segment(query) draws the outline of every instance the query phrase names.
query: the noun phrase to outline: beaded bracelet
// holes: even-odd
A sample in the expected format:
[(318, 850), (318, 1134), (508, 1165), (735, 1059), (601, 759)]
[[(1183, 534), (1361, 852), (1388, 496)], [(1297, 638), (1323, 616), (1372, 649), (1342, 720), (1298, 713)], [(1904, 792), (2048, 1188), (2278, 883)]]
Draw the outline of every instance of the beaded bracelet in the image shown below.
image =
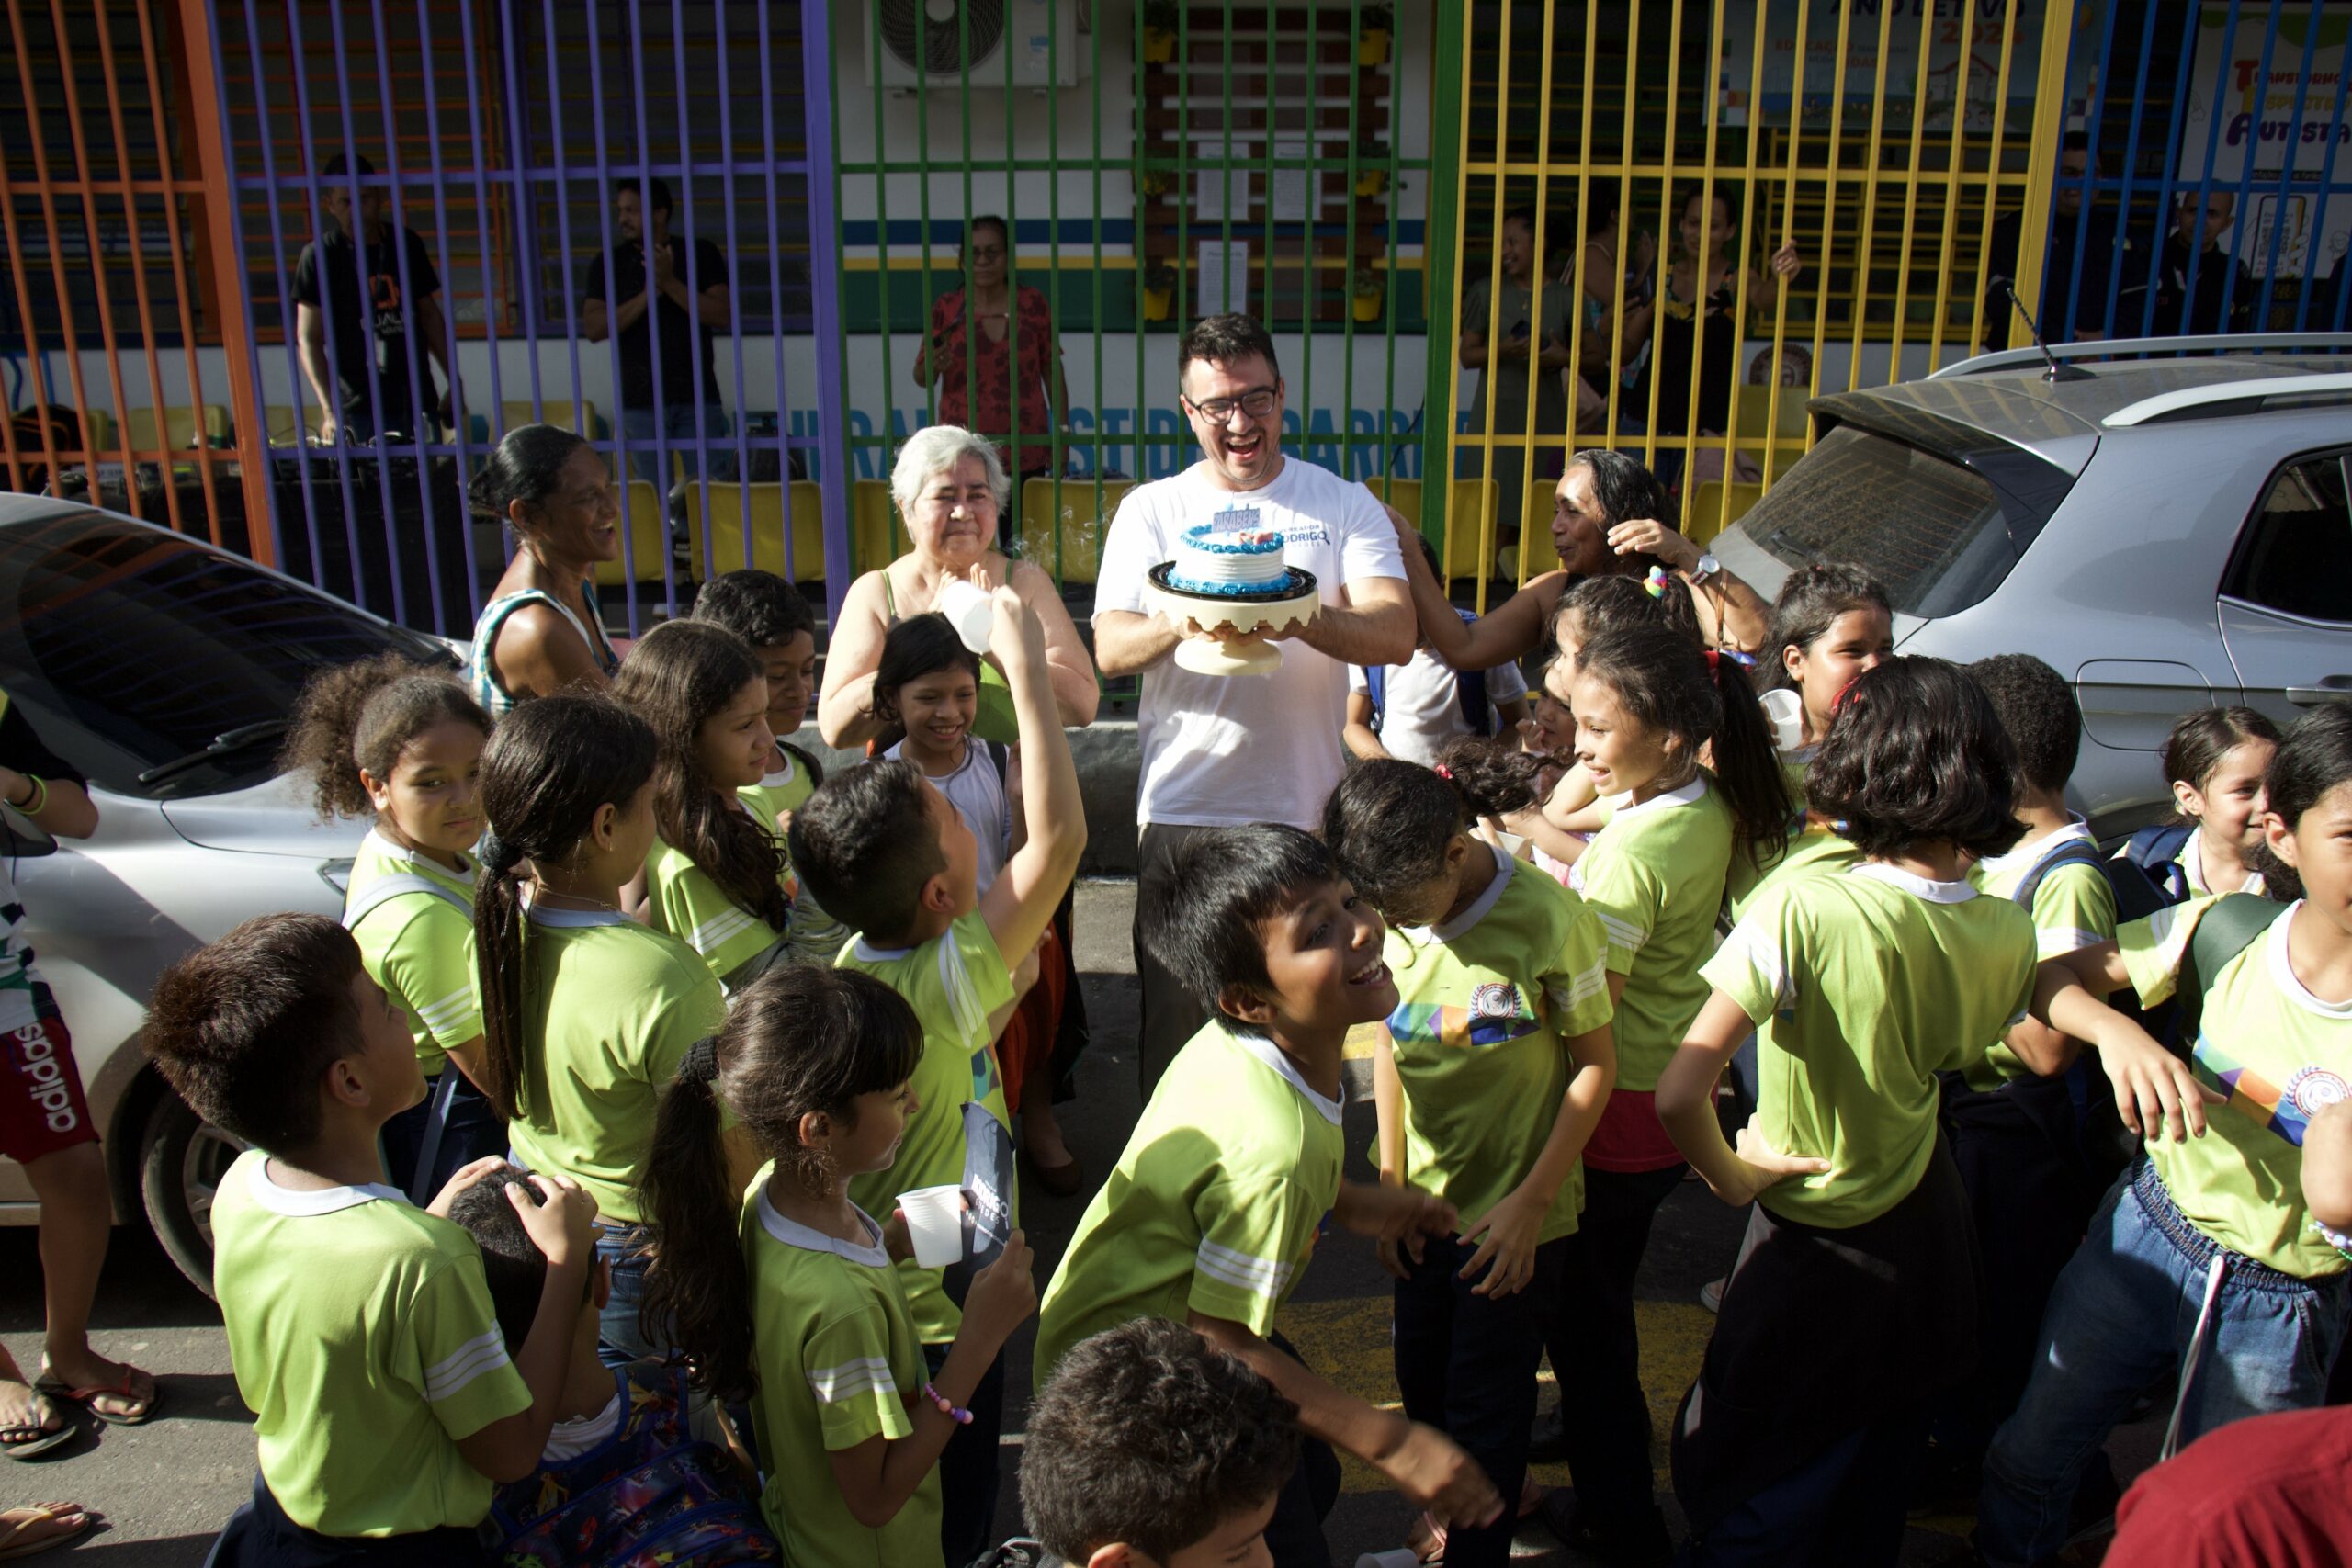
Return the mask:
[(959, 1425), (970, 1425), (975, 1417), (970, 1410), (956, 1405), (938, 1390), (933, 1383), (926, 1381), (922, 1391), (925, 1396), (932, 1401), (942, 1414), (948, 1416)]

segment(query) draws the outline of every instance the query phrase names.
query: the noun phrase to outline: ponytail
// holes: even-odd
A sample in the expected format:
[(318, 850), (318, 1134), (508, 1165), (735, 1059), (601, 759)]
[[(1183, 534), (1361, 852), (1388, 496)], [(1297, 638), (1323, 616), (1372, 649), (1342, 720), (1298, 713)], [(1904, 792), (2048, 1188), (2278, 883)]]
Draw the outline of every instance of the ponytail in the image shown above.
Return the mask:
[(1609, 686), (1630, 716), (1645, 727), (1678, 738), (1694, 762), (1702, 745), (1711, 748), (1716, 783), (1733, 816), (1736, 843), (1761, 862), (1778, 859), (1787, 842), (1792, 804), (1767, 725), (1747, 672), (1751, 660), (1736, 652), (1701, 651), (1678, 633), (1659, 626), (1623, 627), (1601, 634), (1584, 645), (1577, 673)]
[(1704, 654), (1721, 715), (1711, 739), (1715, 778), (1734, 815), (1736, 843), (1760, 865), (1776, 863), (1785, 852), (1794, 807), (1770, 730), (1749, 674), (1753, 660), (1726, 649)]
[(820, 1114), (854, 1127), (858, 1096), (897, 1089), (911, 1077), (922, 1050), (922, 1029), (908, 1001), (884, 983), (860, 972), (797, 965), (769, 970), (737, 994), (721, 1031), (690, 1049), (661, 1106), (640, 1181), (641, 1209), (657, 1235), (641, 1309), (642, 1320), (687, 1353), (695, 1385), (726, 1399), (748, 1393), (756, 1385), (751, 1279), (737, 1224), (743, 1197), (729, 1180), (721, 1133), (721, 1108), (730, 1111), (780, 1179), (812, 1193), (835, 1190), (842, 1175), (800, 1138), (803, 1118)]
[(656, 739), (643, 721), (606, 696), (559, 694), (519, 706), (496, 728), (481, 759), (481, 800), (489, 829), (482, 841), (474, 909), (478, 973), (484, 1034), (485, 1094), (503, 1118), (514, 1120), (524, 1092), (529, 1045), (525, 1037), (525, 921), (521, 906), (520, 870), (525, 860), (552, 864), (573, 853), (601, 806), (628, 807), (650, 781), (656, 761)]
[(309, 771), (313, 783), (313, 805), (320, 820), (370, 815), (374, 807), (362, 773), (384, 784), (405, 748), (425, 731), (445, 720), (468, 724), (487, 736), (492, 721), (469, 692), (448, 673), (426, 669), (398, 653), (389, 653), (368, 660), (326, 669), (311, 677), (300, 693), (278, 762), (283, 772)]
[(662, 1099), (640, 1180), (641, 1210), (657, 1238), (646, 1280), (641, 1320), (690, 1354), (693, 1384), (721, 1398), (739, 1398), (753, 1389), (752, 1284), (737, 1224), (724, 1223), (736, 1215), (741, 1200), (729, 1180), (721, 1132), (721, 1107), (714, 1079), (683, 1068), (679, 1079)]

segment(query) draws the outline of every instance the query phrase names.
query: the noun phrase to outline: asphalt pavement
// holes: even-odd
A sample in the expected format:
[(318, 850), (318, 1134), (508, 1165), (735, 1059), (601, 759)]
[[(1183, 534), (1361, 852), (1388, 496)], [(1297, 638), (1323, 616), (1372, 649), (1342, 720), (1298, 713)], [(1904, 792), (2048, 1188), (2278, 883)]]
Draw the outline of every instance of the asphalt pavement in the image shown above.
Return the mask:
[[(117, 1230), (95, 1314), (99, 1348), (156, 1373), (163, 1399), (155, 1420), (141, 1427), (86, 1427), (74, 1443), (39, 1461), (0, 1466), (0, 1499), (6, 1506), (70, 1497), (107, 1515), (104, 1529), (43, 1562), (106, 1563), (110, 1568), (197, 1568), (221, 1523), (249, 1491), (254, 1458), (249, 1415), (236, 1391), (217, 1307), (184, 1280), (154, 1240), (137, 1226)], [(1127, 941), (1135, 895), (1132, 882), (1082, 883), (1074, 924), (1093, 1043), (1077, 1072), (1078, 1099), (1060, 1109), (1068, 1140), (1095, 1179), (1114, 1161), (1138, 1112), (1135, 1043), (1136, 988)], [(1728, 1269), (1744, 1219), (1690, 1181), (1662, 1210), (1638, 1288), (1645, 1386), (1652, 1401), (1659, 1493), (1677, 1529), (1663, 1439), (1702, 1353), (1713, 1320), (1697, 1302), (1699, 1286)], [(1366, 1400), (1392, 1404), (1396, 1397), (1388, 1342), (1388, 1283), (1363, 1241), (1341, 1236), (1320, 1247), (1281, 1325), (1309, 1363)], [(1344, 1491), (1327, 1529), (1336, 1563), (1402, 1545), (1412, 1510), (1363, 1464), (1348, 1461)], [(0, 1335), (23, 1365), (36, 1366), (40, 1342), (39, 1261), (31, 1229), (0, 1231)], [(1010, 1345), (1002, 1535), (1017, 1533), (1017, 1463), (1035, 1331), (1025, 1327)], [(1072, 1199), (1024, 1196), (1024, 1213), (1042, 1291), (1091, 1191)], [(1902, 1562), (1924, 1566), (1966, 1561), (1966, 1517), (1921, 1519), (1910, 1532)], [(1374, 1128), (1369, 1099), (1356, 1098), (1346, 1113), (1352, 1174), (1369, 1179)], [(2111, 1444), (2119, 1474), (2128, 1479), (2150, 1461), (2158, 1423), (2142, 1423)], [(1539, 1522), (1523, 1529), (1516, 1554), (1569, 1566), (1589, 1561), (1560, 1547)], [(1538, 1469), (1546, 1484), (1566, 1484), (1565, 1466)]]

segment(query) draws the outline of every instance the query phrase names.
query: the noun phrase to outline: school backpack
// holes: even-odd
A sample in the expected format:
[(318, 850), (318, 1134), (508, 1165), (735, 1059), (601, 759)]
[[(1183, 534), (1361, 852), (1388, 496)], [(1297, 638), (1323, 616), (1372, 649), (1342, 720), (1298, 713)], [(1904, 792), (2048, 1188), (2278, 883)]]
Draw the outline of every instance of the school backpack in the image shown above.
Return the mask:
[(491, 1554), (510, 1568), (706, 1568), (709, 1565), (782, 1562), (782, 1549), (766, 1528), (756, 1501), (736, 1479), (718, 1449), (688, 1430), (685, 1369), (647, 1359), (614, 1371), (623, 1410), (616, 1430), (590, 1451), (499, 1489), (480, 1534)]
[(2120, 863), (2136, 868), (2161, 897), (2165, 906), (2185, 902), (2191, 895), (2185, 869), (2177, 859), (2196, 828), (2195, 824), (2157, 824), (2138, 829), (2127, 841)]
[[(1472, 734), (1483, 737), (1494, 734), (1495, 711), (1488, 696), (1485, 670), (1455, 671), (1457, 699), (1461, 712)], [(1385, 717), (1385, 665), (1363, 666), (1373, 712), (1369, 728), (1376, 734), (1380, 732)], [(1478, 619), (1476, 613), (1456, 607), (1454, 612), (1466, 625)]]

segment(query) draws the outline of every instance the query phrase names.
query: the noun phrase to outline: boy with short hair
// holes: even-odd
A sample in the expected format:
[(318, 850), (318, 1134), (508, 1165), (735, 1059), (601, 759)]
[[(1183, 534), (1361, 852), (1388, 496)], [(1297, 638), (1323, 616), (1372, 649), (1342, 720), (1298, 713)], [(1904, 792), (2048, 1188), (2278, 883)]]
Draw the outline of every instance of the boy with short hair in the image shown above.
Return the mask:
[(1023, 1508), (1030, 1529), (1057, 1561), (1069, 1568), (1221, 1568), (1253, 1561), (1283, 1486), (1297, 1464), (1297, 1407), (1239, 1359), (1214, 1348), (1197, 1332), (1164, 1319), (1142, 1317), (1104, 1331), (1071, 1348), (1030, 1406), (1020, 1474)]
[[(995, 589), (989, 656), (1002, 665), (1018, 722), (1021, 799), (1026, 835), (983, 896), (977, 889), (977, 841), (956, 807), (910, 762), (863, 762), (829, 778), (791, 818), (791, 858), (818, 898), (856, 933), (835, 962), (879, 977), (907, 998), (924, 1027), (923, 1053), (910, 1086), (919, 1108), (907, 1122), (897, 1159), (886, 1169), (852, 1179), (848, 1195), (869, 1213), (888, 1214), (899, 1191), (964, 1182), (967, 1142), (963, 1106), (977, 1102), (1010, 1137), (1011, 1122), (994, 1048), (1045, 931), (1074, 876), (1087, 835), (1078, 779), (1048, 679), (1042, 623), (1012, 588)], [(952, 1438), (941, 1460), (943, 1546), (949, 1563), (967, 1563), (989, 1549), (995, 1509), (1003, 1375), (1000, 1358), (968, 1402), (973, 1418)], [(900, 1263), (909, 1308), (934, 1375), (956, 1337), (962, 1314), (944, 1272), (908, 1261)]]
[(370, 1565), (486, 1562), (473, 1534), (498, 1483), (530, 1473), (548, 1436), (594, 1254), (594, 1201), (564, 1178), (535, 1178), (544, 1201), (517, 1186), (505, 1196), (548, 1260), (545, 1285), (522, 1350), (511, 1359), (494, 1319), (480, 1257), (470, 1237), (442, 1216), (449, 1201), (492, 1163), (467, 1167), (424, 1212), (384, 1182), (376, 1140), (383, 1123), (421, 1099), (424, 1083), (405, 1020), (365, 971), (353, 937), (329, 918), (286, 913), (251, 920), (164, 972), (155, 985), (142, 1044), (168, 1082), (202, 1117), (252, 1145), (224, 1173), (213, 1210), (215, 1281), (241, 1393), (255, 1413), (260, 1462), (253, 1502), (232, 1517), (213, 1560), (223, 1564), (364, 1561)]
[[(547, 1568), (577, 1563), (689, 1562), (702, 1565), (778, 1562), (782, 1554), (744, 1483), (754, 1472), (718, 1404), (688, 1394), (686, 1365), (650, 1357), (616, 1369), (599, 1358), (600, 1315), (611, 1292), (608, 1269), (593, 1269), (576, 1313), (564, 1379), (548, 1438), (534, 1473), (498, 1489), (485, 1534), (494, 1534), (501, 1561), (527, 1561)], [(501, 1163), (449, 1202), (449, 1217), (478, 1244), (497, 1322), (510, 1348), (523, 1344), (544, 1292), (548, 1261), (504, 1191), (528, 1179), (520, 1168)], [(658, 1509), (644, 1506), (649, 1494), (665, 1499)]]
[[(790, 581), (763, 570), (746, 569), (722, 574), (704, 585), (694, 606), (693, 618), (717, 625), (742, 637), (759, 658), (768, 687), (768, 719), (776, 748), (761, 783), (738, 789), (739, 797), (759, 820), (775, 822), (778, 833), (788, 833), (790, 818), (824, 778), (823, 768), (813, 755), (789, 739), (804, 726), (815, 681), (816, 624), (812, 608)], [(793, 905), (786, 948), (790, 961), (831, 964), (850, 933), (786, 867)]]
[(1341, 1054), (1350, 1027), (1387, 1018), (1398, 996), (1382, 957), (1385, 929), (1376, 912), (1356, 898), (1326, 845), (1295, 827), (1263, 825), (1207, 830), (1186, 841), (1138, 914), (1144, 940), (1212, 1015), (1162, 1076), (1110, 1179), (1095, 1195), (1042, 1303), (1034, 1366), (1042, 1381), (1080, 1339), (1142, 1315), (1185, 1321), (1216, 1348), (1239, 1358), (1296, 1404), (1307, 1442), (1277, 1505), (1266, 1538), (1277, 1568), (1329, 1562), (1320, 1524), (1338, 1489), (1333, 1444), (1366, 1460), (1442, 1521), (1491, 1522), (1501, 1504), (1478, 1466), (1445, 1435), (1350, 1397), (1300, 1363), (1273, 1329), (1275, 1311), (1303, 1274), (1326, 1216), (1356, 1232), (1418, 1247), (1420, 1235), (1447, 1235), (1458, 1218), (1453, 1207), (1407, 1188), (1343, 1181)]
[[(1946, 1078), (1941, 1117), (1970, 1201), (1984, 1273), (1979, 1374), (1939, 1414), (1920, 1502), (1973, 1498), (1982, 1455), (1995, 1427), (2013, 1410), (2031, 1371), (2037, 1332), (2056, 1277), (2077, 1247), (2114, 1168), (2087, 1158), (2076, 1095), (2107, 1098), (2105, 1074), (2079, 1060), (2065, 1073), (2042, 1078), (2025, 1067), (2009, 1043), (2027, 1035), (2058, 1047), (2058, 1034), (2030, 1017), (2018, 1022), (1975, 1064)], [(2115, 938), (2117, 902), (2085, 819), (2068, 811), (2064, 795), (2078, 754), (2082, 716), (2068, 681), (2049, 664), (2030, 655), (2004, 653), (1969, 665), (1969, 673), (1985, 692), (2017, 753), (2012, 810), (2026, 834), (2011, 851), (1978, 863), (1969, 877), (1984, 894), (2024, 903), (2035, 925), (2038, 959), (2046, 960)]]

